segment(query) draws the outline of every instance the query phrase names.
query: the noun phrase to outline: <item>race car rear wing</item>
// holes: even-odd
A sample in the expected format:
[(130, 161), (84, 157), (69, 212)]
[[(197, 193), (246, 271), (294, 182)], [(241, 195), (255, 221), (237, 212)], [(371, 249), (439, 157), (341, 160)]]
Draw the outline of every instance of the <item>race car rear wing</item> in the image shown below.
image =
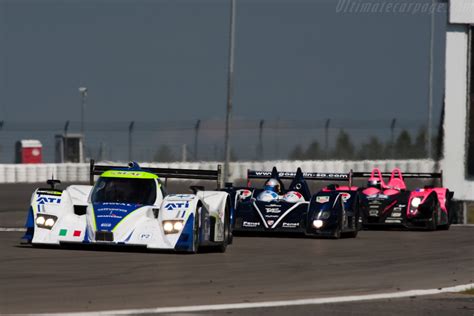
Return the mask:
[[(187, 169), (169, 168), (160, 168), (146, 167), (140, 168), (145, 171), (156, 174), (158, 176), (166, 180), (171, 178), (174, 179), (186, 179), (209, 180), (213, 180), (217, 181), (217, 188), (220, 188), (222, 177), (222, 166), (218, 165), (216, 170)], [(106, 171), (113, 170), (128, 169), (130, 166), (106, 165), (96, 165), (94, 160), (90, 160), (90, 184), (93, 185), (94, 183), (94, 176), (99, 175)]]
[[(443, 183), (443, 174), (441, 169), (441, 172), (437, 173), (402, 173), (403, 178), (425, 179), (440, 179), (441, 185), (442, 187)], [(352, 172), (352, 177), (355, 178), (368, 178), (371, 176), (371, 172)], [(381, 172), (381, 176), (390, 178), (391, 176), (391, 172)]]

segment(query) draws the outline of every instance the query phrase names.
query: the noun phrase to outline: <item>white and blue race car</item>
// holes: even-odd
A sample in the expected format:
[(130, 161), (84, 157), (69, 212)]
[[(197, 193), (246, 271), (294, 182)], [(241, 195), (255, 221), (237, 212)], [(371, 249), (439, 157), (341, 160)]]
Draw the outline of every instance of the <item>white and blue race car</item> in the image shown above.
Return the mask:
[(167, 194), (160, 178), (173, 178), (219, 180), (221, 170), (160, 169), (156, 168), (141, 169), (135, 162), (126, 167), (98, 166), (91, 162), (91, 184), (94, 182), (94, 175), (100, 175), (94, 185), (72, 185), (63, 190), (55, 188), (59, 180), (49, 180), (50, 188), (35, 190), (32, 196), (26, 225), (27, 231), (23, 239), (34, 245), (61, 245), (69, 243), (103, 245), (124, 245), (141, 246), (150, 249), (168, 250), (197, 253), (200, 248), (209, 246), (219, 251), (224, 252), (232, 237), (230, 229), (231, 211), (230, 199), (228, 193), (221, 191), (206, 191), (202, 188), (193, 187), (194, 194)]

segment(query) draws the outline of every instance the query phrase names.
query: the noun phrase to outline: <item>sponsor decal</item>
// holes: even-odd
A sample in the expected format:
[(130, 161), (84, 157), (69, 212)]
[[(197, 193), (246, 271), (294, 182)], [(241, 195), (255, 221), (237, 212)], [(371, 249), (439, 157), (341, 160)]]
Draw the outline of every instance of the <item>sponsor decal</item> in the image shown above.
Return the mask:
[(348, 193), (344, 193), (346, 192), (342, 193), (341, 194), (343, 202), (345, 202), (350, 199), (351, 195)]
[(385, 221), (385, 223), (401, 223), (401, 219), (395, 219), (387, 218)]
[(51, 197), (40, 196), (36, 201), (39, 204), (37, 205), (52, 204), (60, 204), (61, 202), (61, 198)]
[(195, 196), (191, 194), (170, 194), (169, 196), (168, 194), (168, 199), (173, 200), (190, 200), (194, 198)]
[(369, 213), (370, 216), (378, 216), (379, 211), (377, 210), (370, 210)]
[(267, 224), (270, 226), (271, 226), (276, 222), (273, 220), (267, 220)]
[(42, 190), (38, 190), (37, 193), (39, 195), (47, 195), (60, 196), (62, 195), (62, 191), (54, 191)]
[(287, 228), (294, 228), (299, 227), (300, 224), (298, 223), (285, 223), (285, 221), (282, 225), (282, 227)]
[(317, 196), (316, 198), (316, 202), (319, 203), (325, 203), (329, 202), (330, 198), (329, 196)]
[(163, 207), (167, 210), (174, 210), (178, 209), (187, 208), (189, 207), (189, 201), (184, 201), (186, 202), (178, 202), (168, 203)]
[(401, 217), (402, 213), (402, 207), (398, 206), (396, 207), (394, 207), (391, 214), (392, 217)]
[(241, 198), (239, 199), (246, 199), (252, 195), (252, 192), (249, 190), (242, 190), (240, 193), (239, 197)]
[(280, 206), (276, 206), (278, 207), (265, 207), (266, 213), (272, 213), (277, 214), (281, 213), (281, 211)]
[[(317, 173), (303, 172), (303, 177), (310, 178), (321, 178), (342, 179), (347, 179), (349, 178), (349, 174), (341, 173)], [(278, 175), (280, 177), (294, 177), (296, 176), (296, 172), (279, 172)], [(272, 174), (271, 172), (267, 171), (255, 171), (255, 175), (260, 176), (271, 176)]]
[(96, 227), (104, 231), (108, 231), (112, 229), (124, 218), (136, 210), (140, 209), (140, 205), (135, 204), (119, 203), (93, 203), (93, 213), (95, 216), (96, 223)]
[(373, 195), (369, 195), (368, 194), (367, 199), (379, 199), (383, 200), (388, 198), (388, 196), (387, 195), (379, 194), (375, 194)]
[(258, 222), (250, 222), (244, 221), (243, 223), (243, 227), (256, 227), (260, 226), (260, 223)]
[(107, 215), (98, 215), (95, 217), (100, 218), (121, 218), (123, 217), (115, 214), (109, 214)]
[(151, 239), (152, 235), (151, 233), (143, 233), (140, 235), (140, 239), (142, 240), (146, 240)]
[(279, 215), (271, 214), (265, 214), (265, 218), (279, 218), (280, 216)]
[(105, 212), (107, 211), (111, 213), (116, 212), (128, 213), (128, 210), (124, 209), (116, 208), (109, 208), (105, 207), (107, 208), (100, 208), (99, 212), (100, 211), (105, 211)]

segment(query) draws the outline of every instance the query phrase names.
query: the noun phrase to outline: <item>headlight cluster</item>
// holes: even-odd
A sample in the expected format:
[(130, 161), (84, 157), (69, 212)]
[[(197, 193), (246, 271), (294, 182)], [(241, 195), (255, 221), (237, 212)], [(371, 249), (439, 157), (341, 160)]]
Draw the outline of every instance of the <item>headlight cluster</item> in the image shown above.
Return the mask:
[(414, 197), (411, 201), (411, 205), (412, 207), (417, 208), (421, 203), (422, 199), (418, 197)]
[(39, 228), (52, 229), (57, 220), (57, 217), (53, 215), (39, 214), (38, 214), (36, 218), (36, 224)]
[(183, 220), (167, 220), (162, 222), (164, 232), (166, 233), (164, 234), (171, 234), (180, 232), (183, 228), (184, 227), (184, 223)]
[(331, 212), (326, 210), (327, 211), (321, 211), (313, 221), (312, 224), (314, 228), (319, 229), (324, 226), (324, 221), (325, 221), (331, 216)]
[(313, 222), (313, 226), (318, 229), (322, 227), (324, 223), (322, 220), (314, 220)]

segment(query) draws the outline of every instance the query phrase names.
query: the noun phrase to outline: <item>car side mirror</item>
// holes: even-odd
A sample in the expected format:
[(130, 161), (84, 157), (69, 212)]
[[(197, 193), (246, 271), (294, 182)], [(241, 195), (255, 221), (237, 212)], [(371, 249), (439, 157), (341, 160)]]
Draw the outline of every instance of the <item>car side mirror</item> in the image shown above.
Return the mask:
[(205, 187), (203, 186), (197, 186), (193, 185), (189, 187), (194, 194), (195, 194), (199, 191), (204, 191), (205, 189)]
[(48, 179), (46, 183), (52, 188), (50, 189), (55, 189), (55, 187), (56, 185), (61, 183), (61, 181), (56, 179)]

